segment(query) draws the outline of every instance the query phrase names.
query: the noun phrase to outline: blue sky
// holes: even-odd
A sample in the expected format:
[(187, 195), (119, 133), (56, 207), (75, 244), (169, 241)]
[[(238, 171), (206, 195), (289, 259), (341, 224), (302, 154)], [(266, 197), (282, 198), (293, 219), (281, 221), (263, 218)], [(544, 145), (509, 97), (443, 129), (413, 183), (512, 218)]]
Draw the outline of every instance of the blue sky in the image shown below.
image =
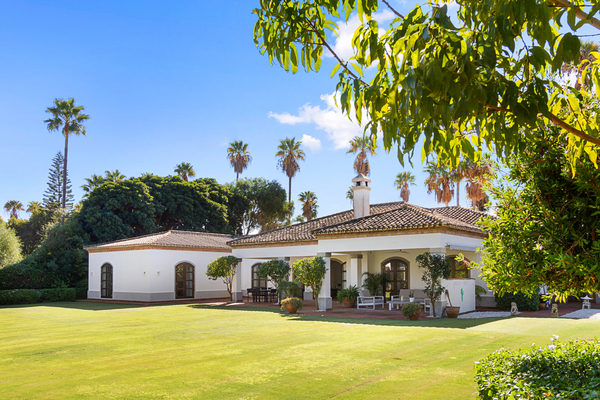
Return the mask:
[[(0, 86), (0, 204), (13, 199), (25, 203), (42, 200), (52, 159), (64, 146), (64, 138), (59, 132), (48, 132), (43, 122), (48, 116), (45, 112), (55, 98), (74, 98), (92, 118), (86, 123), (87, 137), (72, 137), (69, 141), (69, 173), (76, 201), (81, 200), (84, 178), (117, 169), (129, 177), (148, 172), (168, 176), (179, 162), (189, 162), (194, 166), (198, 177), (212, 177), (222, 184), (236, 179), (226, 157), (228, 143), (237, 139), (247, 142), (254, 160), (242, 176), (278, 180), (287, 191), (287, 177), (276, 168), (276, 148), (280, 140), (289, 137), (304, 138), (306, 159), (292, 184), (292, 198), (306, 190), (313, 190), (318, 198), (320, 216), (348, 209), (352, 204), (344, 197), (354, 175), (352, 167), (354, 156), (346, 153), (347, 140), (361, 132), (361, 128), (349, 122), (330, 103), (337, 81), (328, 77), (335, 64), (331, 58), (324, 61), (320, 73), (288, 73), (259, 54), (252, 40), (255, 17), (251, 12), (258, 1), (128, 1), (14, 0), (4, 2), (0, 16), (0, 46), (3, 50)], [(378, 155), (371, 159), (372, 203), (396, 201), (400, 196), (393, 184), (396, 173), (403, 171), (394, 151), (388, 155), (380, 148)], [(411, 203), (437, 207), (433, 195), (427, 195), (419, 155), (413, 160), (418, 186), (411, 188)], [(338, 52), (346, 54), (353, 28), (351, 24), (336, 42)], [(407, 13), (413, 6), (395, 1), (399, 12)], [(461, 205), (468, 205), (463, 182)], [(296, 200), (296, 215), (302, 209)]]

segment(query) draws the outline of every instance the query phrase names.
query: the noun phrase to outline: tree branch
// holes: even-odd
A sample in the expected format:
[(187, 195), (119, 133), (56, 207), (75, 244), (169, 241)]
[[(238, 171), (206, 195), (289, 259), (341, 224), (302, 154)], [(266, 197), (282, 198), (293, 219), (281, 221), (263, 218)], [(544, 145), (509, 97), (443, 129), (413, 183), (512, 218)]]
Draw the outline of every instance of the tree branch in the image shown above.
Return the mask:
[(395, 14), (399, 17), (403, 19), (404, 19), (404, 16), (403, 16), (399, 13), (391, 6), (390, 5), (387, 0), (382, 0), (383, 3)]
[(580, 9), (579, 9), (577, 5), (571, 3), (567, 0), (548, 0), (554, 5), (562, 8), (566, 8), (566, 9), (576, 7), (576, 15), (579, 19), (588, 21), (587, 23), (600, 30), (600, 21), (594, 17), (590, 18), (589, 15)]

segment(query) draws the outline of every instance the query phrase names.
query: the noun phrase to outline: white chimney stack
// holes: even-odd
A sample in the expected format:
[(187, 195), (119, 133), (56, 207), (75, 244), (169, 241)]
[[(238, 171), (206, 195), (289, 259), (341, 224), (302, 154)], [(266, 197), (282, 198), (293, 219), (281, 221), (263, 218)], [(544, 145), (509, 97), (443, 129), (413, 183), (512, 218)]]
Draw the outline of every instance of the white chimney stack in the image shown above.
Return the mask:
[(371, 180), (362, 174), (360, 174), (353, 179), (352, 178), (353, 186), (353, 195), (354, 217), (355, 219), (365, 217), (370, 215), (370, 192), (371, 188), (369, 184)]

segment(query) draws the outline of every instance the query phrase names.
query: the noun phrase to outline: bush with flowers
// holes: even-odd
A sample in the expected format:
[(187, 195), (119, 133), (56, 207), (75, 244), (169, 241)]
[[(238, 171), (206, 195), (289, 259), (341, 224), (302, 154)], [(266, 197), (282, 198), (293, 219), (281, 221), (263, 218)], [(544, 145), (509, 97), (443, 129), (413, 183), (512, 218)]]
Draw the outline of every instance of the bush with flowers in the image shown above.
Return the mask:
[(600, 399), (600, 339), (558, 342), (558, 336), (554, 335), (550, 339), (552, 343), (544, 347), (536, 347), (534, 343), (531, 349), (511, 350), (502, 348), (476, 363), (476, 379), (480, 399), (517, 399), (521, 398), (542, 399)]

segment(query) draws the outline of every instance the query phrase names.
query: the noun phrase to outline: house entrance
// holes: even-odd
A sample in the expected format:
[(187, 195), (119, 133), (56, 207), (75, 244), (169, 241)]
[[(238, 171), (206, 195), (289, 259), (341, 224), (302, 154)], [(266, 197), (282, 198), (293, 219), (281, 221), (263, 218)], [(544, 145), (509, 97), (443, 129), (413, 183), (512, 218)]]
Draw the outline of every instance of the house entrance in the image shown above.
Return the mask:
[(109, 264), (104, 264), (101, 268), (101, 298), (112, 298), (113, 294), (113, 267)]
[(384, 296), (388, 301), (392, 295), (399, 295), (401, 289), (409, 289), (409, 283), (408, 278), (409, 265), (407, 261), (397, 258), (387, 260), (382, 263), (382, 274), (387, 275), (389, 281), (384, 287)]
[(336, 260), (330, 260), (330, 266), (331, 270), (330, 275), (330, 290), (332, 299), (336, 299), (338, 290), (346, 288), (346, 263), (342, 263)]
[(191, 264), (187, 263), (181, 263), (175, 267), (176, 269), (176, 280), (175, 285), (176, 297), (177, 299), (184, 298), (194, 298), (194, 268)]

